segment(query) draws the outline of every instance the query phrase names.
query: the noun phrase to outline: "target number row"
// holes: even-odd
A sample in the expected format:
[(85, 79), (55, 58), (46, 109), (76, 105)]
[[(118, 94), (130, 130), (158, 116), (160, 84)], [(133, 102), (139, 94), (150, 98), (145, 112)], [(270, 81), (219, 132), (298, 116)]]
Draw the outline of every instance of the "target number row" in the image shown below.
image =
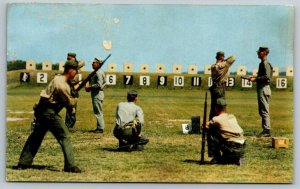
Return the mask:
[[(184, 76), (174, 76), (173, 79), (173, 86), (178, 87), (183, 87), (185, 84), (185, 80)], [(48, 81), (48, 75), (47, 73), (39, 72), (38, 74), (37, 72), (36, 82), (39, 83), (47, 83)], [(106, 77), (106, 81), (107, 85), (116, 85), (117, 83), (117, 78), (115, 74), (107, 74)], [(150, 86), (150, 76), (142, 75), (143, 76), (139, 76), (139, 85), (144, 86)], [(276, 78), (276, 88), (287, 88), (287, 78)], [(168, 77), (166, 76), (158, 76), (157, 79), (157, 85), (160, 86), (167, 86), (168, 82)], [(133, 75), (124, 75), (123, 78), (123, 84), (126, 85), (133, 85)], [(30, 73), (22, 72), (20, 74), (20, 82), (30, 82)], [(199, 87), (202, 83), (201, 77), (192, 77), (191, 84), (191, 86)], [(241, 86), (244, 88), (252, 88), (252, 82), (246, 79), (242, 79)], [(231, 78), (229, 77), (226, 82), (226, 86), (229, 87), (234, 87), (235, 85), (235, 78)], [(208, 87), (212, 86), (212, 79), (210, 76), (208, 79)], [(82, 77), (80, 73), (79, 75), (80, 81)]]

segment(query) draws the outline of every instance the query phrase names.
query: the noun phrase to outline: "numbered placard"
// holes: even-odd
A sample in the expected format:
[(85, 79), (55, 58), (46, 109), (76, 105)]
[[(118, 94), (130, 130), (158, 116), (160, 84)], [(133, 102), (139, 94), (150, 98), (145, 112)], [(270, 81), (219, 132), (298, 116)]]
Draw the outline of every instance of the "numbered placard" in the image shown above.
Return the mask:
[(37, 83), (47, 83), (47, 78), (48, 74), (46, 73), (37, 73)]
[(287, 88), (287, 78), (277, 78), (276, 81), (276, 88)]
[(133, 76), (131, 75), (124, 75), (124, 80), (123, 84), (126, 85), (132, 85), (133, 83)]
[(235, 85), (235, 78), (227, 78), (226, 85), (228, 87), (234, 87)]
[(106, 84), (109, 85), (116, 85), (116, 75), (114, 74), (107, 74), (106, 77)]
[(158, 76), (158, 83), (157, 81), (158, 86), (166, 86), (167, 84), (167, 76)]
[(192, 77), (192, 86), (201, 86), (201, 77)]
[(150, 76), (140, 76), (140, 85), (145, 86), (149, 86), (150, 84)]
[(242, 79), (242, 87), (245, 88), (251, 88), (252, 86), (252, 82), (250, 80), (246, 79)]
[(26, 83), (30, 82), (30, 74), (29, 73), (21, 72), (20, 75), (20, 82), (28, 82)]
[[(227, 78), (226, 81), (226, 86), (229, 87), (234, 87), (235, 85), (235, 78)], [(212, 77), (209, 77), (208, 80), (208, 87), (211, 87), (213, 83), (212, 81)]]
[(212, 81), (212, 77), (208, 77), (208, 87), (211, 87), (213, 82)]
[(174, 86), (180, 86), (178, 87), (182, 86), (180, 87), (184, 86), (184, 76), (174, 76)]

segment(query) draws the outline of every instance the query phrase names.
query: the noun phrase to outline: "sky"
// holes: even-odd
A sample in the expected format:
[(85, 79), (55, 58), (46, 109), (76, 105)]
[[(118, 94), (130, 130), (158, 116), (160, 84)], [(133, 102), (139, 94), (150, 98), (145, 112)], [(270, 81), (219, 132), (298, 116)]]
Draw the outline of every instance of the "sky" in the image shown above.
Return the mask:
[[(135, 71), (139, 71), (141, 64), (149, 64), (151, 73), (155, 71), (155, 64), (166, 64), (166, 72), (172, 72), (172, 64), (183, 64), (183, 71), (187, 71), (189, 64), (197, 64), (199, 71), (204, 70), (204, 65), (215, 63), (215, 52), (224, 50), (225, 56), (236, 55), (236, 61), (230, 70), (235, 72), (238, 65), (245, 65), (250, 73), (254, 68), (258, 68), (259, 60), (256, 52), (259, 46), (266, 46), (270, 48), (269, 60), (274, 67), (279, 67), (282, 72), (286, 66), (293, 66), (293, 52), (294, 18), (293, 8), (289, 6), (228, 6), (180, 5), (112, 5), (90, 4), (9, 4), (7, 19), (7, 60), (13, 60), (18, 59), (27, 60), (60, 62), (65, 60), (68, 52), (75, 52), (78, 60), (82, 59), (86, 61), (86, 69), (90, 70), (93, 57), (104, 58), (111, 52), (112, 55), (108, 62), (117, 63), (117, 71), (122, 71), (124, 63), (132, 63)], [(111, 50), (104, 49), (103, 40), (111, 41), (112, 46)]]

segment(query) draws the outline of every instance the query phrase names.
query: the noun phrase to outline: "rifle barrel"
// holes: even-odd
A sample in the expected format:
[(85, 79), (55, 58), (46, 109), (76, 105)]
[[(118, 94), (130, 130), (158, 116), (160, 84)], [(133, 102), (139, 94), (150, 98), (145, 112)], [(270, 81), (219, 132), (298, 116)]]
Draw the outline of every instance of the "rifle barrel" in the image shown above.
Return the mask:
[(202, 129), (202, 140), (201, 153), (201, 157), (200, 162), (203, 163), (204, 163), (205, 146), (206, 134), (206, 130), (207, 114), (207, 93), (206, 91), (205, 97), (204, 108)]
[(110, 53), (103, 61), (100, 65), (100, 67), (92, 72), (92, 73), (89, 74), (87, 78), (82, 81), (76, 90), (77, 92), (81, 90), (85, 85), (89, 80), (90, 82), (91, 77), (95, 75), (96, 73), (104, 64), (111, 55)]

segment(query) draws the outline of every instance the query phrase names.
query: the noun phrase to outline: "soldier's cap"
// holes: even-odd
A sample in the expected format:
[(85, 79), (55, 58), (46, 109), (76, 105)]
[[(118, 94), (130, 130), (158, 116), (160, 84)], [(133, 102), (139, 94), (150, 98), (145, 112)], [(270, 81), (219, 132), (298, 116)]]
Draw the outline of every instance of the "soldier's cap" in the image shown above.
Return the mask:
[(103, 61), (101, 59), (95, 58), (94, 57), (93, 63), (97, 63), (101, 64)]
[(138, 96), (138, 92), (135, 90), (132, 90), (128, 91), (127, 95), (131, 97), (137, 97)]
[(72, 57), (76, 58), (76, 53), (69, 53), (66, 55)]
[(216, 102), (217, 106), (223, 107), (227, 106), (226, 100), (223, 98), (218, 98), (217, 100), (217, 104)]
[(269, 51), (269, 48), (265, 46), (263, 46), (259, 47), (260, 48), (256, 51), (259, 52)]
[(216, 57), (223, 56), (225, 56), (225, 53), (223, 51), (219, 51), (216, 53)]
[(78, 63), (75, 61), (66, 61), (64, 67), (66, 69), (70, 68), (77, 69), (78, 69)]

